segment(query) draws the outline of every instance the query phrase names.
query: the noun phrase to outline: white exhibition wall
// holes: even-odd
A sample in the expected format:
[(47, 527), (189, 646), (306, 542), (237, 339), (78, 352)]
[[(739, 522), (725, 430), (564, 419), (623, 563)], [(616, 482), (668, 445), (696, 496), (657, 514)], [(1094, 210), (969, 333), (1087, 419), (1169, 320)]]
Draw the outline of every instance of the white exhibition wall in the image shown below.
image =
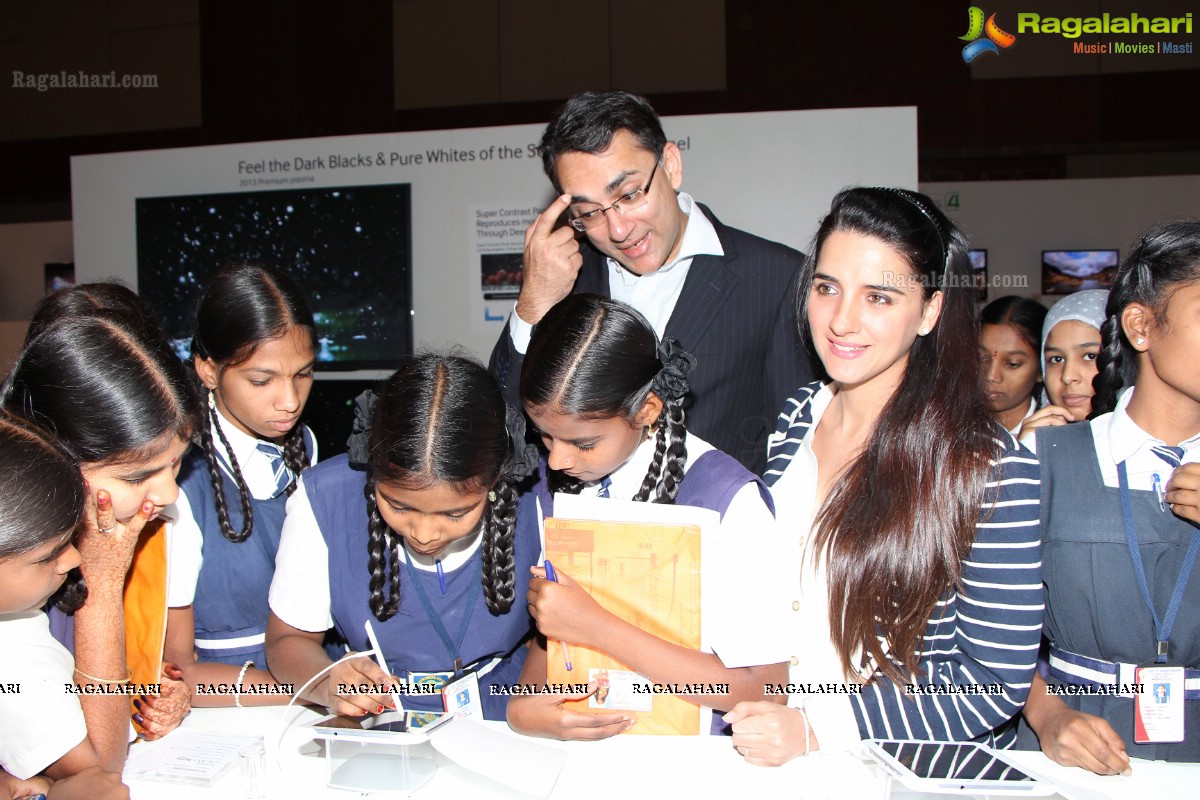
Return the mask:
[[(138, 198), (403, 183), (411, 184), (414, 337), (417, 348), (458, 345), (486, 358), (512, 305), (512, 300), (485, 300), (480, 285), (480, 254), (521, 251), (525, 226), (554, 196), (533, 150), (544, 126), (519, 126), (306, 139), (74, 157), (71, 164), (76, 278), (82, 282), (114, 277), (137, 286), (135, 203)], [(863, 184), (914, 187), (917, 179), (917, 136), (915, 107), (665, 117), (667, 137), (680, 142), (684, 164), (683, 189), (710, 207), (723, 222), (804, 249), (832, 196), (846, 185)]]
[(1200, 176), (1167, 176), (1163, 177), (1064, 180), (927, 183), (920, 186), (968, 235), (972, 248), (988, 250), (989, 300), (1008, 294), (1032, 297), (1051, 305), (1057, 297), (1041, 295), (1041, 251), (1117, 249), (1123, 261), (1131, 245), (1154, 223), (1175, 219), (1200, 217)]

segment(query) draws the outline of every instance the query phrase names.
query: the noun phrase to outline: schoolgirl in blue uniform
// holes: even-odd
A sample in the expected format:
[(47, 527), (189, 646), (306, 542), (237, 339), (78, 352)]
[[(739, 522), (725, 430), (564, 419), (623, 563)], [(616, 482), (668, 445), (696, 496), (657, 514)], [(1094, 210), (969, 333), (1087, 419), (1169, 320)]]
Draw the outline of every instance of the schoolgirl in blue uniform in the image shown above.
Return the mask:
[[(535, 327), (523, 365), (520, 391), (523, 404), (548, 451), (534, 493), (537, 503), (523, 503), (517, 529), (537, 528), (541, 518), (553, 515), (552, 491), (704, 507), (721, 513), (723, 530), (741, 534), (774, 529), (773, 509), (764, 485), (733, 458), (686, 432), (683, 404), (695, 359), (670, 338), (660, 344), (649, 321), (628, 305), (592, 294), (574, 294), (557, 303)], [(547, 581), (542, 567), (536, 568), (527, 599), (542, 636), (582, 644), (604, 651), (656, 682), (730, 684), (729, 694), (706, 696), (703, 704), (727, 709), (740, 699), (762, 699), (765, 684), (785, 681), (781, 650), (770, 638), (749, 633), (744, 620), (761, 618), (744, 598), (757, 596), (744, 582), (754, 581), (755, 548), (744, 547), (746, 561), (722, 571), (721, 602), (704, 604), (713, 652), (682, 650), (609, 614), (575, 583), (566, 570), (558, 570), (558, 583)], [(562, 703), (577, 696), (526, 695), (509, 702), (509, 725), (521, 732), (562, 739), (603, 738), (627, 730), (637, 722), (633, 715), (620, 712), (596, 714), (565, 710)], [(538, 686), (546, 681), (546, 652), (543, 639), (535, 641), (520, 682)]]
[[(1047, 672), (1035, 680), (1023, 717), (1020, 745), (1041, 750), (1055, 761), (1108, 775), (1128, 771), (1130, 758), (1200, 762), (1200, 572), (1193, 569), (1200, 546), (1200, 376), (1195, 355), (1200, 347), (1200, 221), (1164, 223), (1150, 231), (1133, 247), (1118, 272), (1108, 300), (1093, 401), (1093, 415), (1089, 422), (1038, 430), (1037, 447), (1042, 466), (1041, 517), (1044, 536)], [(1134, 669), (1163, 664), (1181, 667), (1183, 735), (1135, 737)], [(1142, 707), (1153, 704), (1153, 686), (1143, 684)]]
[[(385, 687), (400, 683), (406, 711), (442, 711), (440, 687), (471, 672), (478, 678), (484, 717), (503, 720), (507, 698), (490, 687), (517, 683), (533, 626), (523, 599), (541, 548), (536, 529), (517, 532), (517, 482), (529, 475), (537, 463), (536, 449), (524, 441), (524, 418), (507, 407), (493, 378), (476, 362), (457, 356), (422, 355), (410, 358), (383, 386), (377, 401), (361, 396), (348, 452), (307, 471), (290, 502), (270, 595), (267, 649), (274, 674), (300, 687), (332, 663), (320, 643), (327, 630), (335, 627), (355, 652), (372, 649), (364, 627), (369, 619), (394, 677), (387, 675), (367, 655), (340, 662), (301, 696), (343, 715), (374, 713), (394, 705)], [(342, 691), (339, 687), (364, 684), (370, 688), (360, 693)]]
[(289, 695), (258, 691), (243, 695), (238, 686), (275, 684), (268, 671), (265, 649), (267, 601), (288, 496), (294, 491), (296, 476), (317, 459), (313, 433), (299, 422), (313, 382), (317, 338), (312, 313), (297, 286), (281, 272), (253, 265), (235, 265), (216, 272), (198, 303), (193, 344), (194, 366), (205, 391), (207, 408), (198, 434), (199, 446), (189, 453), (180, 472), (181, 496), (177, 502), (173, 529), (166, 654), (181, 666), (191, 686), (221, 684), (232, 691), (194, 693), (195, 705), (239, 705), (285, 703)]

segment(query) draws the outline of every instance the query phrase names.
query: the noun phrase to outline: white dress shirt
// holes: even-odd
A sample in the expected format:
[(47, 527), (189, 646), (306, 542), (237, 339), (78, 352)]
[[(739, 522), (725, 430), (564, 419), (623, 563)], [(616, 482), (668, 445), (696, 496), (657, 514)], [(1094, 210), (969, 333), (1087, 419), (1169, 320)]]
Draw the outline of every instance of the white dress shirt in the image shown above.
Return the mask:
[[(791, 538), (791, 552), (779, 561), (791, 578), (783, 578), (793, 593), (784, 610), (791, 618), (778, 630), (789, 648), (789, 682), (795, 684), (844, 684), (850, 682), (830, 638), (826, 562), (813, 549), (810, 535), (818, 509), (817, 494), (819, 483), (817, 459), (812, 449), (813, 436), (835, 392), (828, 384), (811, 399), (812, 424), (787, 468), (771, 488), (776, 505), (776, 514), (781, 532)], [(814, 730), (819, 732), (821, 751), (834, 752), (857, 749), (862, 738), (848, 694), (795, 693), (788, 696), (788, 706), (805, 709)]]
[[(640, 276), (627, 270), (611, 258), (607, 259), (609, 290), (612, 299), (629, 304), (647, 317), (660, 341), (677, 302), (694, 257), (698, 255), (723, 256), (724, 252), (714, 227), (688, 193), (678, 192), (677, 197), (680, 208), (688, 218), (677, 257), (653, 272)], [(533, 326), (520, 318), (514, 309), (509, 319), (509, 329), (516, 351), (523, 354), (527, 350)]]

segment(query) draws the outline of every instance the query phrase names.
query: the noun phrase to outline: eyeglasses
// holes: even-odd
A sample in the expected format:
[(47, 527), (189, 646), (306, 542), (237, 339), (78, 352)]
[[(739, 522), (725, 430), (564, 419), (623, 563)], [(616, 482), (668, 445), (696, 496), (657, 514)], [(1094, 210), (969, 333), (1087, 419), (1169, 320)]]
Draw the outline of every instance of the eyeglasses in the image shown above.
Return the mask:
[(661, 158), (654, 166), (644, 187), (632, 191), (625, 194), (608, 206), (581, 213), (570, 219), (570, 223), (576, 230), (583, 232), (596, 227), (603, 223), (609, 210), (614, 210), (622, 214), (636, 209), (645, 205), (648, 200), (648, 194), (654, 179), (657, 169), (662, 163)]

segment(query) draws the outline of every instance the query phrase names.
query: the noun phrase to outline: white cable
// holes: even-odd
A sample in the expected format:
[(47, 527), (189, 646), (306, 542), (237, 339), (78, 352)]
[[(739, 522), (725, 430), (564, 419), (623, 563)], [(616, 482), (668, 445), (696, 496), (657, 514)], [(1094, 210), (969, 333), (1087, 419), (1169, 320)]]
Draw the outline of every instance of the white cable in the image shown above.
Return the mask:
[(283, 739), (287, 732), (299, 715), (290, 720), (286, 719), (287, 712), (292, 706), (312, 684), (338, 665), (351, 658), (372, 657), (382, 659), (382, 655), (377, 649), (366, 652), (351, 652), (317, 672), (294, 694), (282, 711), (283, 717), (276, 743), (276, 766), (282, 771), (281, 756)]

